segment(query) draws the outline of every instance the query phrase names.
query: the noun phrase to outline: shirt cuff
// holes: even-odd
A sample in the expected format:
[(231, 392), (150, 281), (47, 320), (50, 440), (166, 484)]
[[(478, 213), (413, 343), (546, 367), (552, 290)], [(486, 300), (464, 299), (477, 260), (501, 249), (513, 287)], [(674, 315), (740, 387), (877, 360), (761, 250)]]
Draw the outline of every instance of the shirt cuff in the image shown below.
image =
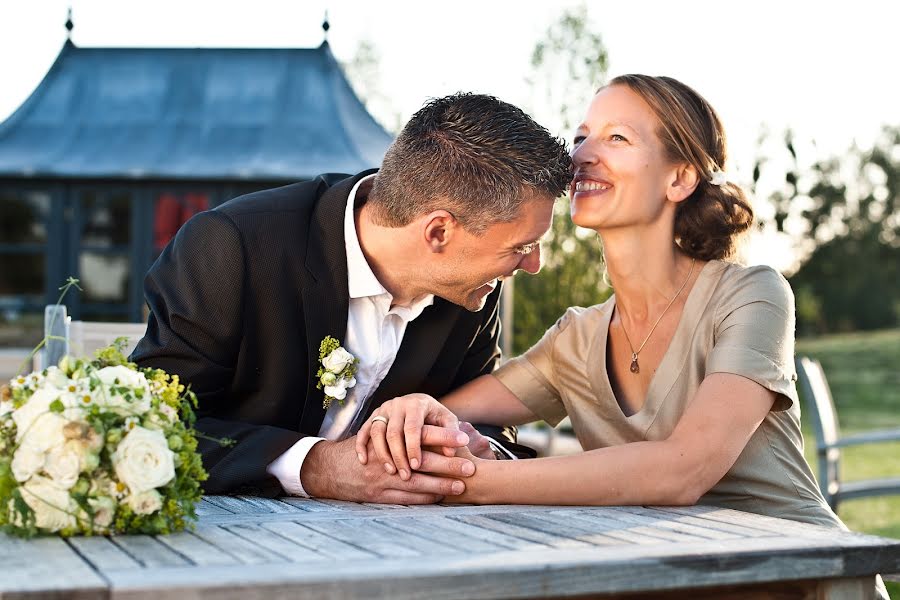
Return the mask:
[(312, 447), (317, 443), (326, 439), (310, 436), (301, 439), (279, 457), (269, 464), (266, 470), (268, 474), (277, 478), (285, 492), (291, 496), (310, 497), (301, 484), (300, 474), (302, 465)]
[[(484, 436), (488, 441), (491, 447), (495, 454), (495, 456), (499, 453), (505, 456), (504, 460), (518, 460), (518, 457), (493, 438), (488, 436)], [(497, 456), (498, 460), (501, 457)]]

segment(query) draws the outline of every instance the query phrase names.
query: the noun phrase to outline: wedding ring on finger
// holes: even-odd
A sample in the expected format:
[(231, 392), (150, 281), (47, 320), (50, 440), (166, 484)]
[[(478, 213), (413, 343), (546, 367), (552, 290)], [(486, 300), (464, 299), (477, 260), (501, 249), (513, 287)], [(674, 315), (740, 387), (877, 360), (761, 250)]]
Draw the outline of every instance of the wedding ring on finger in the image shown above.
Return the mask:
[(387, 417), (382, 416), (373, 416), (371, 420), (372, 424), (374, 424), (374, 422), (378, 421), (383, 422), (387, 427), (388, 421)]

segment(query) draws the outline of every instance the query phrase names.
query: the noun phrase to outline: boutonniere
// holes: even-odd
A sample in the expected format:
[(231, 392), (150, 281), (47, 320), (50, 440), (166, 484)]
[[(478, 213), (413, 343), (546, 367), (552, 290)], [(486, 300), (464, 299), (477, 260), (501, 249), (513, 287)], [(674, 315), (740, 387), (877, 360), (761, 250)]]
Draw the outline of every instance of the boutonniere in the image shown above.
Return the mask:
[(348, 390), (356, 385), (356, 380), (354, 376), (357, 371), (358, 359), (341, 346), (339, 341), (331, 336), (326, 336), (320, 344), (319, 358), (320, 366), (317, 373), (317, 389), (324, 389), (325, 396), (323, 402), (323, 407), (327, 410), (333, 401), (337, 400), (342, 406)]

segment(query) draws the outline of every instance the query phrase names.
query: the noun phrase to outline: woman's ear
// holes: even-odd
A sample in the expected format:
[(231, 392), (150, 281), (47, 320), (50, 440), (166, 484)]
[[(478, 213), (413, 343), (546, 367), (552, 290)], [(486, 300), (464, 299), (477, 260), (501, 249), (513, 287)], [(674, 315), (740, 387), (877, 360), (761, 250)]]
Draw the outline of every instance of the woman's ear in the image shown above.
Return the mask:
[(700, 177), (695, 167), (687, 162), (676, 167), (674, 176), (667, 190), (666, 196), (668, 200), (677, 203), (685, 200), (693, 194), (700, 182)]

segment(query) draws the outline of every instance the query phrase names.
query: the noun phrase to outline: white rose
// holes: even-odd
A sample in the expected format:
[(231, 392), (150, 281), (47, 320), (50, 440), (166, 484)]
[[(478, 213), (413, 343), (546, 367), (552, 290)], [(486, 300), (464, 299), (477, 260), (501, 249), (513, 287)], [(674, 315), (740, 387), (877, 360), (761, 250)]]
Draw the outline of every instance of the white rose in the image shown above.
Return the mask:
[(35, 515), (37, 527), (53, 532), (76, 525), (75, 513), (77, 508), (66, 490), (60, 488), (51, 480), (37, 474), (22, 486), (22, 497), (33, 511)]
[(144, 515), (153, 513), (159, 510), (162, 506), (162, 496), (155, 490), (150, 490), (139, 493), (130, 495), (127, 499), (127, 503), (136, 514)]
[(338, 400), (344, 400), (347, 394), (347, 389), (352, 386), (348, 386), (349, 381), (343, 378), (337, 380), (334, 385), (324, 386), (324, 393), (328, 396), (332, 397)]
[(169, 448), (165, 435), (160, 430), (150, 430), (137, 426), (122, 439), (112, 456), (112, 461), (116, 474), (121, 482), (128, 486), (132, 495), (166, 485), (175, 477), (174, 454)]
[(78, 449), (78, 444), (73, 444), (71, 441), (64, 445), (55, 447), (47, 454), (44, 466), (44, 470), (52, 479), (57, 486), (65, 490), (69, 489), (77, 482), (82, 466), (82, 461)]
[(45, 457), (44, 452), (31, 446), (26, 444), (21, 444), (15, 453), (11, 465), (11, 469), (16, 481), (23, 482), (28, 480), (44, 466)]
[[(120, 365), (121, 366), (106, 367), (97, 371), (96, 375), (104, 385), (104, 394), (96, 394), (95, 399), (100, 405), (108, 408), (119, 414), (125, 415), (132, 414), (143, 414), (150, 409), (151, 394), (149, 385), (144, 374)], [(113, 394), (109, 388), (113, 386), (125, 387), (133, 391), (140, 389), (144, 392), (141, 398), (134, 397), (132, 401), (127, 400), (122, 394)]]
[(52, 366), (47, 369), (47, 373), (44, 382), (45, 386), (51, 386), (59, 390), (65, 390), (70, 385), (70, 381), (66, 373), (61, 370), (56, 366)]
[(88, 503), (94, 512), (93, 521), (94, 526), (105, 529), (112, 523), (115, 513), (117, 504), (114, 499), (107, 496), (100, 496), (102, 497), (88, 499)]
[(16, 424), (17, 430), (17, 442), (20, 441), (25, 434), (30, 428), (36, 419), (49, 412), (49, 405), (60, 396), (59, 390), (45, 389), (39, 389), (33, 393), (26, 403), (13, 412), (13, 419)]
[(13, 403), (10, 401), (0, 401), (0, 419), (8, 415), (13, 412)]
[(338, 347), (323, 359), (322, 363), (326, 370), (336, 373), (341, 373), (353, 359), (353, 356), (346, 350), (342, 347)]
[(64, 428), (67, 422), (60, 414), (47, 412), (41, 415), (35, 419), (28, 429), (24, 431), (24, 435), (16, 436), (21, 438), (20, 442), (24, 445), (30, 445), (41, 451), (46, 452), (55, 447), (64, 444), (66, 440), (64, 433)]

